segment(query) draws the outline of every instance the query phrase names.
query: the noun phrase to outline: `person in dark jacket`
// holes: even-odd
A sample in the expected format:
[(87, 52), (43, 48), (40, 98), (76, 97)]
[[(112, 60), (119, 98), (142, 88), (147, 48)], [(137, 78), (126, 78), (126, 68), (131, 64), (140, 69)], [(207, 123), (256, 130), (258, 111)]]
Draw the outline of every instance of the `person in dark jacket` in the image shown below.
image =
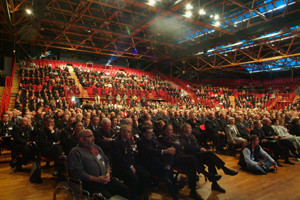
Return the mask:
[(291, 125), (289, 132), (292, 136), (293, 135), (300, 136), (300, 119), (298, 118), (296, 118), (292, 120)]
[(142, 136), (138, 143), (139, 156), (142, 166), (151, 174), (157, 176), (161, 179), (167, 183), (168, 189), (174, 200), (178, 199), (177, 195), (178, 191), (175, 181), (173, 177), (173, 172), (171, 169), (173, 162), (173, 156), (175, 153), (175, 148), (173, 147), (166, 148), (161, 144), (159, 142), (156, 138), (153, 138), (153, 127), (149, 126), (142, 126)]
[(42, 156), (50, 158), (54, 160), (55, 165), (55, 169), (53, 175), (56, 176), (58, 175), (58, 168), (57, 170), (59, 156), (62, 155), (62, 148), (60, 144), (60, 141), (59, 134), (54, 128), (54, 118), (50, 117), (48, 117), (45, 121), (45, 126), (39, 133), (38, 131), (37, 140), (37, 145), (39, 148)]
[[(193, 155), (203, 163), (208, 166), (209, 173), (213, 174), (217, 174), (217, 172), (216, 167), (223, 170), (226, 175), (236, 175), (239, 173), (226, 167), (224, 162), (217, 156), (211, 151), (208, 151), (204, 148), (199, 145), (196, 138), (195, 137), (192, 133), (192, 128), (190, 124), (186, 123), (185, 122), (182, 129), (182, 133), (179, 138), (180, 143), (181, 143), (184, 148), (184, 152), (189, 155)], [(212, 183), (212, 190), (215, 190), (220, 192), (225, 193), (225, 191), (222, 187), (218, 185), (217, 181), (216, 181)]]
[(249, 140), (250, 134), (249, 130), (247, 129), (247, 125), (244, 123), (243, 118), (242, 116), (238, 116), (237, 119), (236, 126), (242, 138), (247, 139), (245, 140)]
[(68, 156), (70, 152), (73, 148), (77, 146), (78, 142), (78, 137), (77, 137), (79, 132), (84, 129), (82, 122), (78, 121), (77, 121), (72, 124), (73, 129), (72, 134), (69, 135), (66, 139), (64, 143), (65, 144), (62, 144), (63, 149), (66, 155)]
[(22, 171), (22, 165), (27, 165), (28, 162), (34, 158), (36, 153), (35, 151), (36, 149), (33, 143), (32, 138), (32, 131), (33, 129), (29, 121), (25, 116), (21, 120), (19, 125), (15, 125), (14, 127), (13, 136), (14, 142), (13, 147), (16, 152), (18, 152), (22, 153), (22, 157), (18, 157), (17, 159), (16, 166), (16, 171)]
[[(255, 172), (258, 172), (262, 174), (266, 174), (269, 172), (273, 172), (278, 170), (278, 166), (276, 162), (273, 159), (273, 158), (266, 153), (259, 144), (259, 137), (256, 135), (251, 135), (249, 139), (250, 143), (245, 146), (242, 151), (240, 155), (239, 163), (238, 164), (244, 169)], [(261, 157), (265, 158), (264, 160), (260, 160), (259, 157)], [(274, 169), (269, 168), (273, 165)]]
[(127, 125), (122, 125), (120, 129), (120, 135), (117, 139), (112, 142), (111, 151), (112, 163), (112, 167), (113, 175), (118, 178), (124, 181), (125, 185), (129, 187), (131, 195), (131, 200), (137, 200), (139, 196), (145, 195), (146, 189), (147, 185), (148, 187), (150, 175), (142, 166), (137, 163), (135, 158), (136, 154), (136, 148), (133, 143), (131, 131), (131, 126)]

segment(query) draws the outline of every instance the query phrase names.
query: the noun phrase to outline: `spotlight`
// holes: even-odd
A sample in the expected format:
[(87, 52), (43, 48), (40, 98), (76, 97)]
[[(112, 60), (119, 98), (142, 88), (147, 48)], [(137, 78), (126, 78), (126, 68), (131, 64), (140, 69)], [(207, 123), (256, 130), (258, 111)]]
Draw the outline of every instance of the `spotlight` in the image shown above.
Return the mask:
[(206, 13), (202, 8), (199, 12), (200, 15), (205, 15)]
[(186, 17), (191, 17), (192, 16), (192, 12), (191, 11), (187, 11), (186, 13)]
[(210, 18), (213, 18), (213, 15), (210, 15)]
[(149, 4), (152, 5), (153, 5), (157, 2), (154, 0), (149, 0)]
[(30, 9), (26, 9), (27, 14), (30, 14), (28, 15), (32, 14), (32, 11)]
[(219, 17), (220, 16), (216, 15), (214, 17), (215, 20), (219, 19)]
[(220, 22), (218, 20), (215, 24), (215, 26), (220, 26)]
[(190, 10), (194, 8), (193, 7), (191, 4), (187, 4), (186, 9)]

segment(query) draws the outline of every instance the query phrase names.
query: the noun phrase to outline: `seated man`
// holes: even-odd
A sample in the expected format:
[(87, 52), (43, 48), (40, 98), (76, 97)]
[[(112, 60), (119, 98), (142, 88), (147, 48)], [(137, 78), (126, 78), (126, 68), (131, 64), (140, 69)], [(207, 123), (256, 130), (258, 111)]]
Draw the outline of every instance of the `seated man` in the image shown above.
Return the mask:
[(79, 144), (74, 148), (73, 148), (69, 154), (67, 161), (68, 168), (70, 172), (71, 177), (81, 180), (83, 189), (89, 191), (91, 195), (95, 193), (101, 193), (106, 198), (110, 198), (115, 195), (119, 195), (125, 198), (130, 199), (130, 193), (128, 188), (115, 179), (110, 177), (110, 164), (107, 158), (99, 146), (94, 145), (94, 137), (92, 131), (88, 129), (84, 129), (79, 132), (77, 136)]
[[(195, 156), (201, 162), (208, 166), (209, 173), (213, 174), (217, 174), (216, 167), (223, 170), (226, 175), (236, 175), (239, 173), (236, 171), (234, 171), (227, 168), (222, 160), (211, 151), (206, 151), (206, 149), (198, 145), (198, 143), (195, 137), (192, 133), (192, 128), (190, 124), (186, 123), (184, 123), (182, 129), (182, 134), (179, 138), (179, 140), (183, 147), (184, 147), (184, 151), (186, 154)], [(214, 190), (225, 193), (224, 189), (218, 185), (217, 181), (212, 182), (212, 190)]]
[(73, 133), (66, 138), (66, 140), (62, 146), (66, 156), (68, 156), (71, 150), (76, 146), (77, 146), (78, 142), (78, 133), (82, 130), (84, 129), (82, 122), (78, 121), (74, 122), (71, 126), (73, 127)]
[(164, 134), (159, 137), (158, 139), (161, 144), (167, 147), (173, 147), (177, 150), (174, 156), (174, 165), (173, 163), (174, 168), (179, 168), (177, 169), (185, 170), (189, 178), (189, 185), (191, 189), (189, 196), (194, 199), (198, 200), (202, 200), (201, 196), (197, 193), (196, 188), (196, 172), (201, 173), (202, 173), (208, 178), (210, 182), (214, 182), (218, 181), (221, 177), (221, 175), (217, 175), (209, 173), (206, 171), (204, 165), (197, 159), (192, 155), (188, 155), (183, 152), (184, 148), (180, 142), (178, 137), (174, 135), (173, 129), (172, 125), (169, 124), (164, 126)]
[(206, 131), (209, 136), (209, 137), (213, 139), (213, 142), (216, 147), (217, 151), (217, 153), (224, 153), (224, 151), (223, 147), (225, 146), (226, 136), (225, 132), (224, 132), (220, 126), (216, 118), (215, 120), (215, 115), (214, 113), (210, 113), (209, 115), (209, 119), (205, 122), (205, 125)]
[(32, 132), (33, 128), (29, 122), (28, 118), (24, 117), (25, 118), (22, 118), (19, 125), (15, 125), (14, 128), (13, 136), (14, 140), (13, 148), (15, 152), (19, 152), (22, 153), (22, 157), (17, 158), (16, 167), (16, 171), (22, 171), (22, 165), (27, 165), (27, 163), (35, 157), (36, 149), (34, 144), (33, 146), (32, 137)]
[(120, 129), (120, 135), (117, 139), (113, 141), (111, 149), (112, 162), (113, 170), (113, 175), (120, 179), (124, 181), (125, 185), (129, 187), (131, 195), (131, 199), (134, 200), (140, 199), (137, 197), (144, 195), (146, 191), (146, 187), (148, 186), (150, 175), (145, 169), (136, 162), (135, 158), (136, 150), (133, 144), (131, 130), (131, 126), (127, 125), (122, 125)]
[(247, 128), (246, 123), (245, 125), (244, 120), (242, 116), (238, 116), (237, 119), (236, 126), (242, 138), (246, 139), (247, 140), (249, 139), (250, 135), (250, 133), (248, 129)]
[(111, 128), (111, 123), (110, 119), (106, 118), (103, 118), (101, 122), (101, 128), (97, 131), (94, 134), (95, 140), (95, 144), (99, 146), (104, 152), (107, 157), (111, 160), (111, 155), (110, 151), (111, 147), (111, 143), (116, 137), (114, 132)]
[(45, 127), (37, 133), (37, 145), (40, 149), (41, 155), (49, 158), (54, 159), (55, 167), (55, 169), (53, 175), (56, 176), (58, 175), (58, 160), (60, 155), (62, 155), (62, 148), (60, 144), (59, 137), (59, 133), (55, 131), (54, 126), (54, 118), (50, 117), (49, 117), (45, 119)]
[[(240, 155), (239, 163), (238, 164), (243, 168), (250, 171), (257, 172), (263, 174), (267, 174), (267, 172), (273, 172), (278, 170), (278, 168), (277, 163), (273, 160), (271, 156), (270, 156), (263, 150), (259, 144), (259, 140), (258, 136), (254, 135), (251, 135), (249, 141), (250, 139), (250, 143), (246, 145), (241, 154)], [(259, 157), (260, 156), (266, 159), (264, 160), (260, 160)], [(270, 169), (273, 163), (275, 169)]]
[(142, 126), (142, 136), (138, 143), (139, 157), (143, 167), (151, 174), (159, 177), (167, 183), (168, 189), (174, 200), (178, 199), (177, 195), (178, 191), (177, 187), (173, 178), (173, 171), (170, 170), (173, 163), (173, 156), (175, 153), (175, 148), (172, 147), (168, 148), (163, 147), (157, 140), (156, 138), (153, 138), (153, 126)]
[(230, 117), (229, 120), (229, 124), (226, 126), (225, 131), (227, 135), (227, 140), (229, 144), (238, 145), (244, 147), (248, 142), (247, 140), (242, 137), (241, 136), (238, 129), (235, 124), (235, 119), (232, 117)]
[[(0, 126), (0, 148), (1, 148), (5, 145), (9, 147), (13, 146), (12, 145), (13, 139), (12, 135), (13, 133), (13, 122), (12, 124), (9, 120), (9, 114), (7, 113), (3, 113), (1, 117)], [(11, 156), (13, 161), (14, 160), (16, 155), (15, 156), (15, 151), (14, 153), (12, 149)], [(0, 154), (1, 156), (1, 152), (0, 150)]]

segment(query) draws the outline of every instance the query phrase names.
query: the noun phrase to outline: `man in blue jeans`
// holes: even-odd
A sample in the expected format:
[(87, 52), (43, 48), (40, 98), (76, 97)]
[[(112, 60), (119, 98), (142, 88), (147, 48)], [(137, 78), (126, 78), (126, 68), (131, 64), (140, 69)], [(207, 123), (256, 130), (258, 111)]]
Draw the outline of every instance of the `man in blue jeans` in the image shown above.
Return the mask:
[[(278, 170), (278, 168), (277, 164), (273, 159), (273, 158), (266, 153), (261, 147), (259, 144), (259, 140), (258, 136), (254, 135), (251, 135), (249, 141), (250, 139), (250, 143), (245, 146), (240, 156), (239, 162), (238, 164), (243, 168), (247, 170), (263, 174), (267, 174), (267, 172), (273, 172)], [(266, 159), (267, 160), (260, 160), (259, 157), (260, 156)], [(270, 168), (273, 164), (274, 168), (274, 169)]]

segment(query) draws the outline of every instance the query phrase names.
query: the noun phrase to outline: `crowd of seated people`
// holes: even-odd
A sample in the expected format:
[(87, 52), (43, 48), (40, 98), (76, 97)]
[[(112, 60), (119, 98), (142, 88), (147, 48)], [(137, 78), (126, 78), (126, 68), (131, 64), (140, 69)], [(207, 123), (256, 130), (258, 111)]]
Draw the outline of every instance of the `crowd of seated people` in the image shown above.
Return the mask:
[[(234, 175), (238, 173), (225, 167), (225, 163), (210, 151), (205, 150), (208, 148), (207, 141), (211, 140), (216, 148), (217, 153), (223, 154), (226, 145), (234, 145), (249, 148), (248, 141), (255, 141), (249, 135), (256, 135), (263, 150), (267, 148), (273, 150), (273, 158), (267, 157), (276, 166), (283, 166), (279, 161), (279, 157), (284, 159), (284, 163), (292, 165), (290, 157), (299, 158), (298, 152), (300, 145), (300, 127), (299, 112), (295, 110), (272, 110), (268, 111), (260, 109), (243, 108), (233, 109), (207, 108), (199, 103), (195, 104), (182, 103), (174, 104), (167, 102), (149, 102), (143, 107), (136, 106), (130, 107), (125, 105), (116, 107), (105, 104), (96, 105), (91, 102), (85, 104), (78, 108), (63, 108), (52, 107), (48, 109), (42, 106), (20, 110), (16, 109), (3, 114), (0, 125), (1, 131), (1, 146), (6, 145), (12, 146), (12, 166), (19, 170), (33, 158), (35, 153), (31, 146), (33, 137), (43, 156), (52, 158), (57, 166), (58, 158), (63, 152), (67, 155), (71, 155), (68, 160), (71, 175), (82, 180), (96, 183), (98, 179), (88, 178), (96, 175), (89, 170), (83, 173), (92, 173), (82, 177), (78, 172), (84, 164), (83, 160), (78, 160), (78, 151), (83, 151), (89, 157), (88, 153), (98, 152), (104, 169), (108, 169), (109, 163), (113, 163), (112, 175), (124, 181), (126, 188), (120, 195), (127, 197), (131, 194), (131, 199), (143, 195), (150, 182), (150, 173), (159, 176), (167, 183), (169, 191), (173, 199), (177, 199), (178, 189), (176, 185), (176, 181), (171, 178), (172, 170), (181, 169), (185, 170), (190, 178), (189, 183), (191, 191), (190, 196), (195, 199), (202, 199), (195, 190), (195, 182), (197, 173), (203, 173), (212, 183), (212, 189), (222, 192), (226, 191), (216, 182), (222, 177), (217, 174), (216, 167), (224, 170), (225, 174)], [(259, 170), (264, 173), (271, 172), (269, 168), (263, 171), (257, 167), (261, 161), (257, 161), (255, 166), (245, 163), (240, 164), (245, 168), (252, 171)], [(147, 168), (150, 162), (157, 160), (165, 160), (155, 170)], [(108, 170), (101, 179), (104, 184), (116, 179), (109, 178)], [(96, 191), (92, 183), (84, 183), (84, 189)], [(32, 96), (28, 93), (33, 91), (28, 89), (25, 94), (25, 98)], [(203, 164), (209, 166), (209, 172), (205, 171)], [(246, 156), (250, 153), (245, 150), (241, 155)], [(54, 176), (59, 172), (55, 167)], [(170, 156), (174, 159), (172, 163), (169, 159)], [(22, 151), (22, 157), (17, 153)], [(83, 128), (90, 129), (83, 132)], [(109, 195), (117, 191), (110, 191)], [(82, 146), (88, 149), (78, 148)], [(136, 159), (142, 155), (141, 159)]]
[(19, 72), (20, 82), (20, 89), (23, 90), (29, 85), (33, 86), (35, 90), (36, 89), (40, 90), (40, 91), (44, 88), (55, 86), (61, 86), (65, 87), (69, 95), (79, 95), (79, 91), (78, 87), (76, 87), (75, 81), (74, 79), (70, 77), (69, 69), (66, 65), (62, 65), (53, 67), (52, 64), (45, 64), (40, 66), (33, 62), (27, 62), (29, 63), (24, 62)]

